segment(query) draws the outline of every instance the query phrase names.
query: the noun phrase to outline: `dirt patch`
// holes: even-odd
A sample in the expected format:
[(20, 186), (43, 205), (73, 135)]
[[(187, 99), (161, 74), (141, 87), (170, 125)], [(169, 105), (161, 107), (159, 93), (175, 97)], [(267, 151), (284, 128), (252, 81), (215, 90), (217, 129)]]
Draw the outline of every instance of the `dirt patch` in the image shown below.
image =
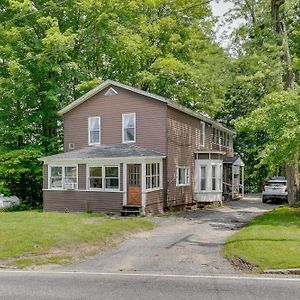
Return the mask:
[(247, 271), (256, 272), (258, 270), (258, 266), (240, 257), (234, 257), (230, 259), (229, 258), (230, 263), (236, 268), (243, 271)]

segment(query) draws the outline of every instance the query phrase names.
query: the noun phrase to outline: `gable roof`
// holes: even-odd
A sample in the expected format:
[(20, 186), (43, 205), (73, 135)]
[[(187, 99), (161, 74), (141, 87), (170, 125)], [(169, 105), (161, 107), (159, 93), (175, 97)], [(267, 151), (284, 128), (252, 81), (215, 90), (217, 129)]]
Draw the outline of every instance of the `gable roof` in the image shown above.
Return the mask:
[(106, 88), (112, 85), (144, 96), (166, 103), (168, 106), (185, 113), (186, 114), (194, 117), (213, 125), (218, 128), (223, 130), (229, 133), (234, 134), (235, 132), (228, 128), (224, 126), (220, 123), (201, 113), (193, 111), (171, 100), (158, 95), (153, 94), (134, 87), (130, 86), (111, 80), (107, 80), (82, 96), (65, 107), (58, 112), (59, 115), (63, 115), (68, 112), (75, 108), (92, 97)]

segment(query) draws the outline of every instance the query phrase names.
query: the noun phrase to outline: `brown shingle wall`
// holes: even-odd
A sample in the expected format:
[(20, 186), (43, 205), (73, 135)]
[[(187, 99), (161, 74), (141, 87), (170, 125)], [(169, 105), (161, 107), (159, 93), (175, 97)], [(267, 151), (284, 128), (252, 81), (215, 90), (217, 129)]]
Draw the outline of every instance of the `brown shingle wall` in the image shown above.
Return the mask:
[[(168, 120), (167, 159), (167, 174), (168, 188), (167, 192), (168, 198), (168, 206), (186, 204), (193, 200), (194, 172), (194, 152), (197, 151), (206, 149), (207, 150), (211, 149), (212, 135), (212, 130), (210, 125), (206, 123), (205, 132), (205, 148), (201, 147), (200, 134), (200, 120), (169, 107), (168, 110)], [(188, 186), (176, 187), (176, 166), (189, 167), (190, 169), (190, 185)]]
[(84, 164), (79, 164), (78, 167), (78, 189), (86, 189), (86, 165)]
[(94, 212), (106, 212), (104, 211), (113, 212), (118, 212), (122, 209), (123, 201), (123, 192), (115, 192), (111, 193), (107, 192), (96, 192), (74, 191), (51, 191), (47, 190), (49, 191), (44, 191), (44, 204), (43, 202), (44, 211), (58, 211), (62, 212), (66, 211), (73, 212), (85, 212), (89, 211)]
[(65, 114), (64, 119), (64, 133), (65, 137), (64, 141), (65, 151), (69, 151), (68, 147), (69, 143), (75, 143), (75, 149), (79, 149), (88, 146), (88, 117), (95, 116), (100, 116), (102, 129), (101, 140), (102, 144), (122, 144), (122, 113), (127, 113), (136, 112), (137, 134), (136, 145), (138, 146), (155, 150), (166, 154), (166, 125), (167, 105), (163, 102), (140, 95), (117, 87), (113, 87), (119, 94), (112, 96), (105, 96), (106, 89), (96, 95), (82, 104)]
[(164, 190), (157, 190), (159, 191), (148, 192), (146, 195), (146, 213), (151, 213), (155, 214), (159, 213), (163, 213), (164, 209)]

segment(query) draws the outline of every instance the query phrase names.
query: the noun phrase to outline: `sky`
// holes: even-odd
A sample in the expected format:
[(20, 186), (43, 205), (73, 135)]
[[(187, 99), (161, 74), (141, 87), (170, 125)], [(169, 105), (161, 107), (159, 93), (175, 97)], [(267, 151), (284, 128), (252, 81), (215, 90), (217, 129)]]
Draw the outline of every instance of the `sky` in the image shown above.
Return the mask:
[(220, 23), (225, 20), (224, 19), (223, 17), (225, 13), (226, 13), (231, 9), (233, 8), (233, 4), (228, 2), (224, 3), (223, 0), (218, 0), (220, 1), (213, 0), (211, 3), (212, 10), (214, 15), (220, 17), (220, 19), (216, 27), (216, 32), (217, 40), (220, 44), (221, 46), (226, 47), (227, 47), (229, 42), (227, 38), (225, 32), (229, 33), (241, 23), (241, 20), (237, 20), (231, 23), (232, 24), (227, 24), (225, 25)]

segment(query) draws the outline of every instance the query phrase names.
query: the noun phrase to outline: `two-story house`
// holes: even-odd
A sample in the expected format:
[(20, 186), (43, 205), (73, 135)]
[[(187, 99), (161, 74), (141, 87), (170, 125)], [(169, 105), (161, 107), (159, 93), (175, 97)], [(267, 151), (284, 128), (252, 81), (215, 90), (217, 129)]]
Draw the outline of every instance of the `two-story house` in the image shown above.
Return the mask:
[[(240, 188), (240, 161), (233, 157), (233, 136), (234, 132), (208, 117), (190, 110), (168, 99), (116, 82), (108, 80), (64, 108), (58, 113), (64, 117), (64, 153), (42, 158), (44, 165), (44, 211), (111, 211), (118, 212), (129, 206), (140, 207), (142, 211), (152, 213), (162, 212), (167, 208), (199, 202), (204, 203), (222, 201), (224, 171), (226, 168), (226, 185), (237, 186), (237, 193)], [(234, 164), (239, 161), (239, 166)]]

